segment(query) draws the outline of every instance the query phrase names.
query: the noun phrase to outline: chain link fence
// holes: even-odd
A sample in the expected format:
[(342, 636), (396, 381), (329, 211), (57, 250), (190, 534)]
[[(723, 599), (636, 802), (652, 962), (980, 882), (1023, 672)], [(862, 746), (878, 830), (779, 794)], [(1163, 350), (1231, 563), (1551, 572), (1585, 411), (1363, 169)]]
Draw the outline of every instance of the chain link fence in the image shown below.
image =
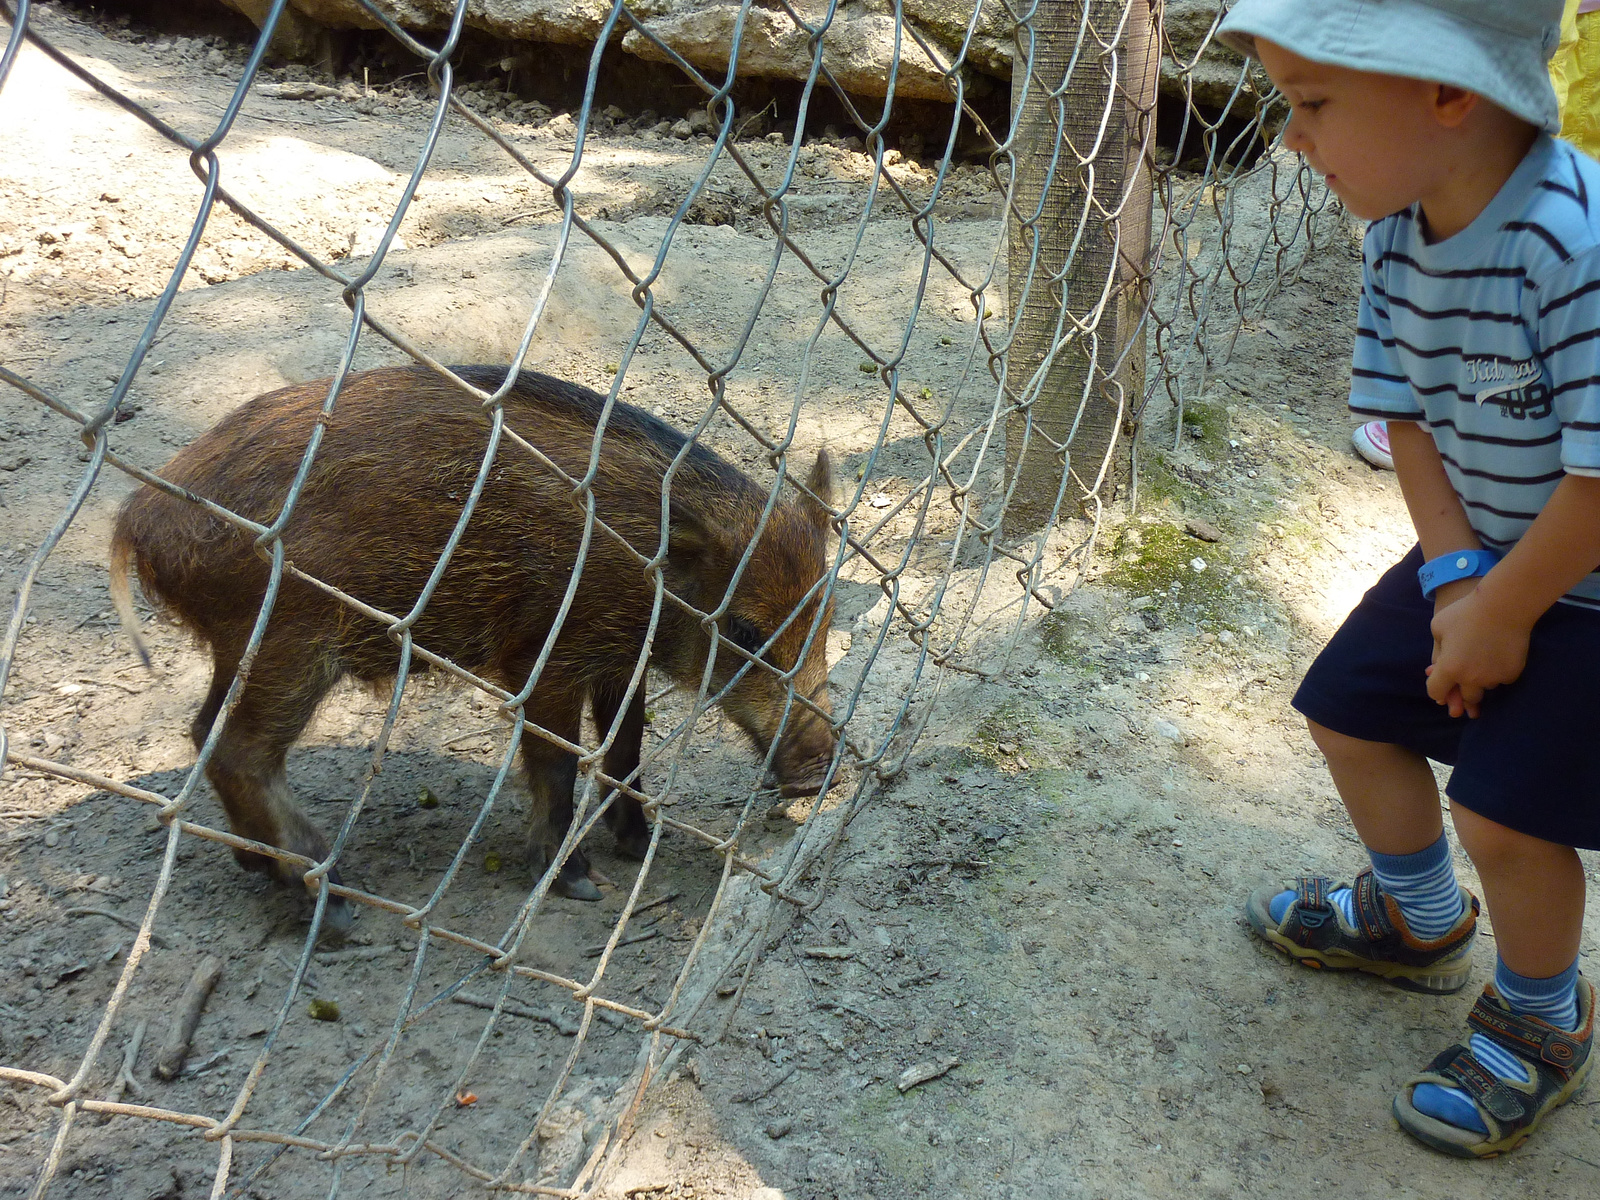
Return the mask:
[[(725, 72), (694, 66), (618, 0), (594, 45), (569, 156), (533, 153), (460, 98), (454, 66), (469, 6), (458, 0), (443, 31), (421, 39), (376, 0), (357, 2), (426, 71), (435, 107), (400, 197), (368, 257), (322, 260), (229, 190), (229, 147), (287, 0), (263, 7), (260, 36), (215, 127), (193, 134), (174, 127), (31, 27), (29, 0), (17, 0), (0, 69), (0, 88), (27, 43), (187, 154), (197, 182), (193, 225), (120, 376), (96, 406), (80, 409), (6, 364), (9, 403), (41, 404), (58, 418), (48, 434), (87, 448), (67, 500), (23, 569), (0, 646), (0, 744), (8, 778), (62, 780), (153, 812), (166, 832), (157, 870), (109, 997), (69, 1048), (76, 1067), (63, 1075), (23, 1058), (0, 1062), (0, 1079), (45, 1099), (54, 1134), (30, 1177), (33, 1196), (91, 1194), (62, 1170), (75, 1148), (110, 1134), (206, 1150), (211, 1195), (375, 1195), (400, 1170), (411, 1195), (457, 1195), (463, 1187), (565, 1197), (599, 1194), (648, 1088), (685, 1044), (721, 1035), (768, 946), (823, 896), (848, 823), (900, 773), (953, 673), (999, 674), (1019, 630), (1090, 567), (1103, 505), (1137, 501), (1140, 451), (1177, 436), (1241, 327), (1339, 227), (1328, 193), (1272, 144), (1285, 112), (1241, 70), (1223, 105), (1197, 100), (1193, 80), (1211, 35), (1174, 44), (1157, 0), (980, 0), (953, 60), (894, 4), (894, 68), (911, 51), (938, 64), (949, 93), (941, 127), (926, 129), (932, 186), (908, 189), (884, 133), (896, 115), (895, 68), (871, 104), (842, 85), (833, 66), (837, 5), (739, 5), (737, 21), (784, 19), (803, 34), (812, 61), (789, 126), (752, 141), (735, 98), (742, 24)], [(669, 496), (656, 519), (663, 554), (628, 545), (656, 614), (618, 705), (573, 739), (530, 700), (572, 610), (607, 603), (580, 550), (539, 661), (512, 688), (412, 637), (498, 466), (536, 461), (561, 480), (584, 546), (626, 541), (601, 518), (600, 472), (643, 348), (665, 346), (692, 361), (705, 390), (676, 420), (691, 447), (710, 442), (755, 474), (761, 500), (750, 541), (806, 497), (829, 504), (826, 567), (783, 621), (805, 645), (786, 669), (726, 621), (750, 553), (710, 605), (670, 593), (664, 569)], [(119, 471), (243, 532), (268, 570), (266, 594), (214, 725), (178, 786), (160, 790), (37, 753), (26, 705), (7, 695), (34, 595), (63, 536)], [(345, 348), (287, 494), (269, 521), (244, 515), (177, 486), (118, 447), (118, 425), (214, 215), (224, 207), (285, 248), (347, 309)], [(409, 612), (387, 611), (295, 566), (292, 521), (365, 345), (379, 338), (480, 408), (491, 433), (422, 593)], [(204, 779), (285, 588), (316, 588), (393, 642), (392, 680), (356, 798), (345, 805), (327, 858), (317, 862), (206, 819)], [(197, 842), (264, 856), (305, 880), (315, 906), (298, 954), (265, 989), (273, 1015), (222, 1094), (175, 1104), (136, 1080), (150, 1010), (132, 1003)], [(521, 316), (518, 351), (496, 376), (457, 373), (384, 304), (369, 302), (448, 122), (488, 139), (554, 201), (538, 288), (502, 299)], [(501, 738), (454, 829), (459, 845), (418, 898), (338, 882), (377, 807), (391, 737), (426, 665), (484, 696)], [(702, 95), (708, 135), (693, 183), (673, 197), (657, 243), (638, 254), (579, 200), (572, 183), (585, 164), (603, 47), (626, 32), (646, 41)], [(556, 286), (582, 242), (597, 248), (638, 311), (595, 422), (588, 471), (569, 470), (507, 404)], [(662, 277), (686, 254), (686, 221), (730, 166), (758, 197), (760, 259), (735, 327), (707, 337), (659, 297)], [(485, 829), (507, 800), (516, 752), (531, 740), (576, 757), (575, 817), (549, 868), (495, 913), (478, 909)], [(766, 763), (733, 747), (734, 798), (713, 809), (696, 803), (700, 764), (735, 733), (717, 714), (735, 684), (708, 664), (689, 689), (651, 671), (652, 637), (664, 610), (687, 613), (720, 657), (782, 697)], [(559, 953), (543, 931), (565, 911), (550, 892), (581, 838), (627, 796), (650, 817), (644, 862), (604, 908), (604, 936)], [(873, 163), (864, 204), (839, 218), (842, 252), (823, 254), (793, 216), (809, 106), (831, 92)], [(305, 1016), (335, 971), (392, 957), (381, 1017), (335, 1046), (331, 1087), (302, 1088)], [(776, 797), (762, 780), (787, 729), (806, 719), (826, 719), (839, 733), (817, 798), (787, 806), (793, 830), (773, 846), (758, 837)], [(809, 281), (802, 310), (782, 394), (752, 408), (751, 343), (787, 271)], [(855, 430), (836, 436), (839, 477), (831, 493), (807, 476), (817, 447), (800, 435), (834, 379), (825, 346), (858, 361)], [(991, 127), (969, 101), (971, 39), (997, 22), (1012, 34), (1014, 132)], [(952, 239), (942, 188), (975, 138), (1002, 204), (978, 238)], [(829, 643), (826, 613), (848, 592), (864, 612), (829, 704), (796, 683), (800, 662)], [(606, 771), (630, 707), (649, 719), (640, 763), (626, 778)], [(348, 948), (318, 942), (341, 905), (360, 910), (367, 939)], [(901, 283), (886, 284), (864, 256), (898, 244)], [(708, 864), (692, 878), (657, 853), (666, 838)], [(857, 319), (863, 303), (893, 309), (892, 336)], [(932, 353), (953, 361), (937, 390), (919, 384)], [(411, 1057), (427, 1048), (449, 1067), (418, 1079)], [(484, 732), (430, 731), (442, 753)], [(968, 309), (955, 327), (934, 298), (950, 293)], [(232, 914), (262, 899), (255, 892), (224, 901)]]

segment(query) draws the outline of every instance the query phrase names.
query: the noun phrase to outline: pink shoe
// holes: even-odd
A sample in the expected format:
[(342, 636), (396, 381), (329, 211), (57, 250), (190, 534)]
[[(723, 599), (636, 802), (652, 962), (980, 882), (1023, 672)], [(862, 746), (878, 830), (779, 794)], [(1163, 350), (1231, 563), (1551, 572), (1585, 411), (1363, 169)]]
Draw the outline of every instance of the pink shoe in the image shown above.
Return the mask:
[(1357, 453), (1370, 464), (1381, 469), (1394, 470), (1394, 464), (1391, 452), (1386, 421), (1372, 421), (1361, 426), (1352, 433), (1352, 443)]

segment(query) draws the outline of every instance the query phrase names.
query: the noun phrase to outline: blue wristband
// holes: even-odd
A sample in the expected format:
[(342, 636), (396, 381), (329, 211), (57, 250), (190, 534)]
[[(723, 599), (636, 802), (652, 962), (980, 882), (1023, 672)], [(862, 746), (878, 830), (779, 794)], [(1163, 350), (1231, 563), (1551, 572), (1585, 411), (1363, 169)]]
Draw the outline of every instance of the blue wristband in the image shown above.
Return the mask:
[(1479, 549), (1460, 551), (1444, 555), (1427, 562), (1418, 570), (1418, 578), (1424, 599), (1431, 599), (1440, 587), (1459, 580), (1487, 575), (1501, 557), (1492, 550)]

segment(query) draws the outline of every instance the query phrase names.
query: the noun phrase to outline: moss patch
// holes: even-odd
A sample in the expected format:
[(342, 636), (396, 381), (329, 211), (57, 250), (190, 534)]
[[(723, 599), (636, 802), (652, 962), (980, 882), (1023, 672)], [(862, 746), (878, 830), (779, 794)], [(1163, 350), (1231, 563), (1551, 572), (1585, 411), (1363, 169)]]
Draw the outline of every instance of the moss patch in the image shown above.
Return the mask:
[[(1104, 580), (1137, 596), (1148, 596), (1163, 608), (1207, 628), (1229, 628), (1236, 604), (1231, 574), (1235, 564), (1229, 551), (1221, 543), (1204, 543), (1171, 524), (1129, 525), (1120, 528), (1111, 550), (1115, 561)], [(1196, 560), (1203, 564), (1203, 569), (1196, 569)]]
[(1191, 402), (1185, 406), (1183, 417), (1186, 435), (1208, 449), (1220, 448), (1227, 440), (1230, 428), (1229, 418), (1225, 408), (1218, 404)]

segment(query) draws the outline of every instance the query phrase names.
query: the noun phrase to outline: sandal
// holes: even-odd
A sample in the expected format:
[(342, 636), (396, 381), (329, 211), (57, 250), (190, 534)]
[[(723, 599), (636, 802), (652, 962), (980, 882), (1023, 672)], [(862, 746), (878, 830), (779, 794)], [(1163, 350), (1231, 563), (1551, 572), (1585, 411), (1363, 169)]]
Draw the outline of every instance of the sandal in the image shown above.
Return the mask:
[[(1594, 1029), (1595, 988), (1580, 975), (1578, 989), (1580, 1027), (1569, 1034), (1536, 1017), (1512, 1012), (1489, 984), (1467, 1018), (1470, 1028), (1511, 1051), (1526, 1064), (1531, 1077), (1527, 1083), (1500, 1079), (1484, 1068), (1464, 1045), (1456, 1044), (1436, 1057), (1421, 1075), (1407, 1081), (1393, 1101), (1394, 1117), (1404, 1131), (1434, 1149), (1462, 1158), (1488, 1158), (1513, 1150), (1529, 1137), (1549, 1112), (1574, 1097), (1584, 1087), (1590, 1068)], [(1474, 1103), (1489, 1133), (1460, 1128), (1424, 1114), (1412, 1106), (1412, 1090), (1425, 1082), (1457, 1088)]]
[(1341, 886), (1324, 877), (1301, 877), (1295, 882), (1295, 897), (1279, 921), (1271, 918), (1270, 904), (1285, 888), (1260, 889), (1249, 896), (1244, 913), (1253, 931), (1271, 946), (1306, 967), (1339, 971), (1356, 970), (1377, 975), (1404, 989), (1429, 994), (1449, 994), (1461, 990), (1468, 981), (1480, 902), (1462, 888), (1463, 915), (1454, 928), (1436, 941), (1421, 941), (1410, 934), (1397, 903), (1381, 891), (1370, 867), (1359, 874), (1352, 888), (1356, 927), (1352, 927), (1328, 897)]

